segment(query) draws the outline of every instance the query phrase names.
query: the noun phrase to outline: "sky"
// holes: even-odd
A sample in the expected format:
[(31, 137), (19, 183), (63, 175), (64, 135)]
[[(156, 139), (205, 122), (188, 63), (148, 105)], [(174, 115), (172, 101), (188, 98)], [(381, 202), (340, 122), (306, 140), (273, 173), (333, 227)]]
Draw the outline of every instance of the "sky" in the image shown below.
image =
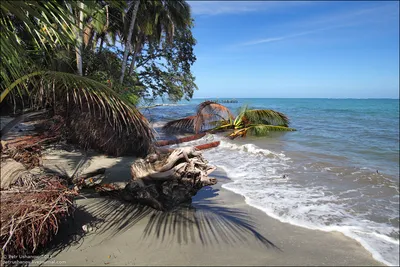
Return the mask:
[(189, 1), (195, 22), (193, 33), (197, 41), (195, 52), (197, 59), (192, 68), (199, 90), (194, 93), (194, 98), (213, 98), (217, 97), (240, 98), (247, 97), (284, 98), (399, 98), (399, 1), (393, 1), (252, 1)]

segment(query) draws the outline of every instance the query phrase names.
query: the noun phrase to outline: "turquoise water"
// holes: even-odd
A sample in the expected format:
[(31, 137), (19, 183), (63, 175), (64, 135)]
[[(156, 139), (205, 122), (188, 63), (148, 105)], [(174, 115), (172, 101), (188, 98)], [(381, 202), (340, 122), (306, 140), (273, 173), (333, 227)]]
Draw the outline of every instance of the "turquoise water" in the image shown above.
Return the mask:
[[(223, 104), (235, 112), (244, 104), (257, 109), (272, 109), (285, 113), (291, 120), (291, 126), (299, 131), (293, 132), (272, 134), (268, 137), (248, 137), (244, 139), (229, 140), (219, 135), (207, 136), (206, 139), (222, 140), (220, 147), (203, 152), (205, 157), (213, 164), (226, 170), (233, 182), (223, 186), (244, 196), (247, 203), (282, 221), (309, 228), (330, 231), (339, 231), (357, 240), (372, 253), (376, 259), (388, 265), (399, 265), (399, 100), (387, 99), (253, 99), (237, 99), (238, 103)], [(164, 122), (193, 114), (197, 105), (205, 99), (195, 99), (189, 102), (185, 101), (142, 111), (153, 123), (157, 131)]]

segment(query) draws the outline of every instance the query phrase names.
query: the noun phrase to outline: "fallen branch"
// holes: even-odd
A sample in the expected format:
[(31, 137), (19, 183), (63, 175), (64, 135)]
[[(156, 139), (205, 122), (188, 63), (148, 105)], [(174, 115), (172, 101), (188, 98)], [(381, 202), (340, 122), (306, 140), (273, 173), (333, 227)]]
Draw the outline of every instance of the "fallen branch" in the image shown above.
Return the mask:
[(155, 145), (161, 147), (161, 146), (165, 146), (175, 144), (184, 143), (182, 142), (187, 142), (199, 139), (205, 136), (207, 134), (205, 133), (199, 133), (201, 134), (197, 134), (181, 138), (177, 139), (169, 140), (162, 140), (155, 143)]
[[(193, 147), (197, 150), (203, 150), (219, 146), (220, 145), (220, 141), (217, 141), (213, 142), (200, 145), (195, 146)], [(170, 148), (159, 147), (155, 149), (158, 154), (167, 154), (172, 152), (176, 149)]]
[(31, 118), (38, 115), (41, 115), (47, 112), (47, 110), (40, 110), (42, 111), (38, 111), (26, 113), (19, 116), (15, 118), (4, 126), (3, 129), (0, 130), (0, 135), (1, 139), (3, 139), (11, 129), (15, 127), (16, 125), (25, 120), (28, 118)]
[(217, 141), (213, 142), (205, 144), (195, 146), (195, 149), (198, 150), (203, 150), (219, 146), (220, 145), (220, 141)]

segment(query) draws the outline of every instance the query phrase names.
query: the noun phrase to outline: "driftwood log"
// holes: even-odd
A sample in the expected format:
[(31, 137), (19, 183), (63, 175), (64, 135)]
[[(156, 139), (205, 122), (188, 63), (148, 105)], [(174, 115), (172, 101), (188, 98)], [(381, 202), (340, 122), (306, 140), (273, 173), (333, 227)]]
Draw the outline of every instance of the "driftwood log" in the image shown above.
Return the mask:
[(155, 145), (159, 147), (161, 146), (165, 146), (175, 144), (184, 143), (182, 142), (187, 142), (199, 139), (205, 136), (207, 134), (205, 133), (199, 133), (201, 134), (197, 134), (180, 138), (176, 139), (168, 140), (161, 140), (155, 143)]
[(201, 152), (192, 147), (186, 147), (173, 150), (170, 154), (151, 154), (144, 159), (137, 160), (131, 166), (131, 173), (132, 179), (123, 191), (122, 197), (126, 200), (141, 203), (152, 207), (159, 210), (171, 210), (183, 204), (191, 204), (191, 198), (204, 186), (213, 185), (217, 183), (217, 179), (207, 176), (217, 168), (206, 163), (208, 163), (202, 156)]

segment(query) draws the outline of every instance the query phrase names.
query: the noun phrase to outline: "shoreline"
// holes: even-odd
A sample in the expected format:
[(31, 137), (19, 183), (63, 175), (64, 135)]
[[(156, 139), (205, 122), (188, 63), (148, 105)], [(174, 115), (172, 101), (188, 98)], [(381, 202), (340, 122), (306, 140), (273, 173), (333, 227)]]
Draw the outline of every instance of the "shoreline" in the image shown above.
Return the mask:
[[(46, 259), (43, 265), (99, 265), (251, 265), (358, 265), (385, 266), (373, 259), (371, 254), (356, 241), (338, 232), (326, 232), (303, 228), (279, 221), (269, 216), (262, 211), (247, 204), (244, 197), (222, 187), (222, 185), (231, 181), (225, 172), (219, 168), (213, 174), (219, 181), (215, 186), (203, 188), (194, 198), (191, 209), (183, 208), (177, 211), (165, 213), (104, 197), (93, 197), (89, 195), (76, 201), (78, 208), (74, 220), (69, 222), (67, 227), (62, 228), (53, 243), (53, 249), (48, 253), (36, 258), (31, 265), (38, 265)], [(119, 164), (109, 174), (110, 178), (121, 175), (123, 166)], [(89, 231), (85, 234), (81, 226), (85, 226)], [(101, 164), (101, 159), (97, 158), (94, 163)]]
[[(251, 141), (221, 143), (222, 147), (219, 152), (207, 152), (211, 162), (226, 171), (232, 182), (222, 186), (228, 190), (242, 196), (247, 204), (261, 211), (268, 216), (288, 224), (307, 229), (325, 232), (338, 232), (361, 244), (366, 250), (370, 252), (375, 260), (387, 266), (397, 265), (396, 260), (398, 253), (398, 239), (384, 234), (380, 235), (374, 220), (361, 216), (353, 217), (340, 205), (335, 205), (335, 200), (341, 200), (337, 194), (342, 190), (327, 191), (331, 195), (324, 201), (324, 190), (319, 191), (317, 186), (306, 187), (302, 180), (313, 181), (314, 177), (325, 177), (323, 171), (317, 169), (312, 172), (302, 172), (302, 166), (298, 162), (315, 162), (304, 156), (306, 160), (300, 160), (283, 149), (269, 144), (265, 145)], [(272, 167), (267, 170), (271, 171), (264, 174), (263, 165), (256, 165), (263, 161), (257, 159), (258, 153), (268, 156), (272, 155), (282, 157), (283, 167), (279, 168), (271, 163)], [(247, 152), (238, 157), (230, 155), (231, 152), (242, 151)], [(270, 185), (264, 177), (270, 173), (273, 179)], [(356, 191), (357, 187), (342, 189), (343, 192)], [(343, 174), (336, 171), (332, 180), (336, 181), (336, 176)], [(352, 175), (338, 177), (342, 179), (354, 177)], [(291, 179), (282, 179), (283, 174), (288, 175)], [(393, 228), (387, 229), (382, 226), (383, 231), (387, 233)], [(290, 158), (289, 165), (284, 157)], [(312, 193), (318, 195), (314, 200)], [(360, 172), (360, 176), (367, 173), (368, 172)], [(239, 167), (235, 162), (241, 162)], [(341, 215), (335, 217), (336, 212)], [(274, 174), (276, 169), (279, 174)], [(353, 201), (358, 204), (358, 199)], [(318, 182), (323, 179), (317, 178)], [(354, 203), (348, 202), (349, 206)], [(291, 180), (296, 181), (291, 184)], [(338, 220), (343, 217), (343, 221)], [(299, 185), (304, 187), (295, 187)], [(332, 178), (333, 174), (328, 177)]]
[[(280, 222), (281, 223), (314, 231), (317, 231), (329, 233), (337, 233), (346, 237), (358, 243), (367, 251), (371, 254), (372, 258), (378, 262), (383, 266), (393, 266), (382, 258), (378, 260), (379, 256), (375, 257), (377, 252), (372, 248), (368, 246), (368, 244), (361, 239), (354, 235), (349, 232), (344, 232), (340, 230), (334, 229), (338, 227), (327, 227), (326, 229), (309, 226), (301, 224), (297, 224), (293, 222), (286, 220), (270, 212), (255, 204), (249, 203), (249, 199), (245, 196), (240, 193), (222, 186), (223, 189), (238, 195), (242, 197), (244, 202), (249, 206), (256, 209), (260, 211), (267, 216)], [(233, 182), (232, 180), (229, 182)]]

